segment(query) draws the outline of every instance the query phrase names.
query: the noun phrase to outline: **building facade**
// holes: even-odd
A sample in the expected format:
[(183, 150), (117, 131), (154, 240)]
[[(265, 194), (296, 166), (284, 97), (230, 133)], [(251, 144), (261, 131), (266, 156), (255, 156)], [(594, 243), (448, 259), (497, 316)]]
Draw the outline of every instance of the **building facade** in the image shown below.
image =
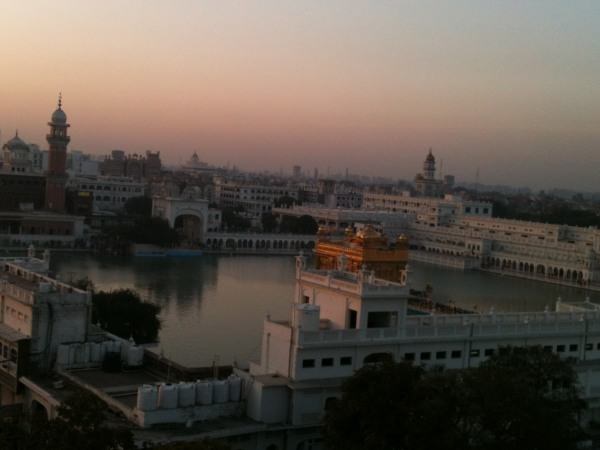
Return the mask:
[(408, 361), (427, 367), (441, 366), (450, 369), (463, 369), (477, 366), (505, 346), (539, 346), (574, 360), (583, 394), (590, 407), (587, 421), (598, 417), (600, 400), (600, 312), (595, 308), (569, 310), (558, 305), (556, 312), (467, 314), (410, 314), (408, 307), (409, 286), (406, 281), (398, 283), (375, 278), (373, 271), (361, 270), (355, 274), (338, 270), (323, 271), (307, 268), (304, 257), (297, 257), (296, 287), (289, 320), (265, 319), (260, 360), (250, 363), (248, 371), (237, 370), (247, 384), (247, 414), (255, 420), (267, 423), (287, 424), (292, 427), (318, 426), (329, 405), (341, 396), (341, 384), (362, 366), (387, 360)]
[(100, 168), (101, 174), (106, 176), (121, 177), (129, 177), (139, 181), (143, 179), (151, 179), (160, 176), (162, 165), (160, 157), (160, 152), (156, 152), (146, 151), (145, 155), (140, 155), (136, 154), (130, 155), (126, 155), (124, 151), (120, 150), (113, 150), (110, 155), (101, 163)]
[(78, 192), (86, 192), (92, 196), (94, 212), (107, 211), (122, 211), (127, 201), (132, 198), (144, 196), (145, 192), (145, 184), (128, 177), (104, 176), (79, 176), (69, 179), (69, 187)]

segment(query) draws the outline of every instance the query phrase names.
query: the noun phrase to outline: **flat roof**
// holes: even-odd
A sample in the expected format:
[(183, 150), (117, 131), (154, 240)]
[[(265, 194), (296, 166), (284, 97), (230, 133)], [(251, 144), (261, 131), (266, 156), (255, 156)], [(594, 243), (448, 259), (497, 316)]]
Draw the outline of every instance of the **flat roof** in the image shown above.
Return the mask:
[(30, 339), (30, 336), (23, 334), (4, 324), (0, 323), (0, 338), (10, 342), (16, 342), (21, 340)]

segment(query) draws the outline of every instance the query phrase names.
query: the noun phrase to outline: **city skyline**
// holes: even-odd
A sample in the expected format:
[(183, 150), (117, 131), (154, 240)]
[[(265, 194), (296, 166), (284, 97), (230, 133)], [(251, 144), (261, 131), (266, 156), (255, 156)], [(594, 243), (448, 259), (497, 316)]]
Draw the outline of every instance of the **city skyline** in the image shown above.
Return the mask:
[(0, 20), (0, 35), (7, 42), (20, 36), (3, 57), (7, 68), (0, 77), (2, 142), (11, 138), (16, 128), (27, 142), (43, 144), (49, 112), (55, 107), (57, 92), (63, 90), (73, 140), (71, 148), (102, 155), (117, 147), (130, 152), (160, 150), (166, 163), (184, 162), (196, 150), (202, 159), (215, 164), (234, 164), (247, 170), (290, 168), (297, 163), (307, 169), (331, 167), (356, 173), (411, 179), (430, 146), (446, 172), (472, 182), (479, 167), (480, 182), (595, 191), (600, 180), (595, 170), (600, 134), (592, 118), (600, 116), (600, 94), (595, 75), (600, 72), (600, 33), (594, 23), (600, 7), (592, 2), (579, 2), (577, 8), (559, 2), (478, 4), (474, 2), (433, 3), (373, 3), (345, 2), (289, 4), (270, 2), (232, 4), (180, 2), (175, 6), (157, 2), (82, 4), (74, 2), (53, 3), (42, 1), (23, 5), (8, 3)]

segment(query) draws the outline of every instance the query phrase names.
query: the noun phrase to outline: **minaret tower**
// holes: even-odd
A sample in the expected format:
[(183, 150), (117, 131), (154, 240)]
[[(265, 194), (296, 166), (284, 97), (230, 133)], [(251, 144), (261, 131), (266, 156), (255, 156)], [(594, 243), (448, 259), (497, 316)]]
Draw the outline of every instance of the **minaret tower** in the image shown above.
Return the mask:
[(427, 156), (424, 162), (423, 167), (423, 176), (424, 178), (429, 180), (433, 180), (435, 176), (435, 158), (432, 153), (432, 149), (430, 148)]
[(70, 125), (67, 122), (67, 117), (62, 108), (62, 97), (59, 93), (58, 103), (58, 107), (51, 116), (51, 120), (48, 124), (50, 127), (50, 133), (45, 136), (49, 145), (48, 168), (46, 176), (46, 199), (45, 203), (46, 209), (58, 212), (64, 212), (65, 208), (65, 187), (67, 179), (66, 168), (66, 156), (67, 146), (71, 139), (67, 134), (67, 130)]

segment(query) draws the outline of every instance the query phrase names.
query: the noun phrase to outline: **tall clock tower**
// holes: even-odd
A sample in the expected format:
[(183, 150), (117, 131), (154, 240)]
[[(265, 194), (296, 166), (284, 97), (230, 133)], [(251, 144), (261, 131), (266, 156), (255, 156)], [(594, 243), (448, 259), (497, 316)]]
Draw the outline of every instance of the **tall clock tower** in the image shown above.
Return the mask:
[(51, 116), (51, 120), (48, 124), (50, 127), (50, 131), (46, 138), (49, 145), (48, 168), (46, 175), (46, 192), (45, 207), (49, 210), (59, 212), (65, 212), (65, 188), (67, 180), (66, 167), (66, 156), (67, 146), (70, 141), (70, 137), (66, 134), (69, 126), (67, 122), (67, 117), (62, 108), (62, 98), (59, 93), (58, 107)]

